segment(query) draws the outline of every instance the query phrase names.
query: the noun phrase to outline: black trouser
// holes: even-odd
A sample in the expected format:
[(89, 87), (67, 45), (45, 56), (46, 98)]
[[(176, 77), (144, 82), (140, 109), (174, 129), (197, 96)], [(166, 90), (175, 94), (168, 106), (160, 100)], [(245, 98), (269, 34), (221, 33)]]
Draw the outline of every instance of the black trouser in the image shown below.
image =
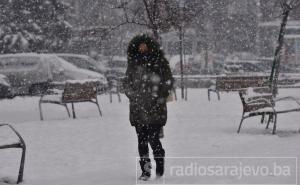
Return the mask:
[(142, 161), (150, 161), (149, 156), (149, 150), (148, 143), (149, 143), (153, 151), (154, 158), (161, 158), (165, 156), (165, 152), (159, 139), (159, 134), (162, 127), (163, 126), (157, 125), (153, 125), (147, 124), (149, 125), (139, 125), (135, 127), (136, 129), (137, 134), (138, 138), (138, 149), (141, 160)]

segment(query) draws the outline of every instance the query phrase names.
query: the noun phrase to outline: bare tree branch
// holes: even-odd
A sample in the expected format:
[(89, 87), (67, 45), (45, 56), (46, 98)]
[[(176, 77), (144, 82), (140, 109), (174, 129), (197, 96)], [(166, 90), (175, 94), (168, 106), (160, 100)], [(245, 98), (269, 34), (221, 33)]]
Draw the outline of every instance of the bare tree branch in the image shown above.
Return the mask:
[(149, 8), (150, 4), (150, 2), (148, 5), (147, 0), (143, 0), (143, 1), (146, 11), (147, 16), (151, 25), (152, 26), (153, 26), (153, 22), (151, 14), (150, 7)]
[(298, 0), (292, 0), (290, 4), (291, 4), (292, 8), (295, 8), (300, 5), (300, 1)]

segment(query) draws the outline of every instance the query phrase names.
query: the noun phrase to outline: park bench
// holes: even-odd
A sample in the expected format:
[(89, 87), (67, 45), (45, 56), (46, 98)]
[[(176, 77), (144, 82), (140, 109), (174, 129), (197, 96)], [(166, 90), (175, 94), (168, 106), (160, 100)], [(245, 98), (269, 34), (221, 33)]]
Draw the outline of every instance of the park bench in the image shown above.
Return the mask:
[(113, 100), (113, 94), (116, 94), (118, 98), (118, 101), (121, 102), (121, 97), (120, 93), (122, 92), (122, 77), (118, 77), (114, 75), (109, 75), (108, 77), (107, 75), (108, 86), (108, 90), (110, 102), (111, 104)]
[(273, 122), (273, 129), (272, 133), (275, 134), (276, 132), (277, 116), (278, 114), (294, 112), (300, 111), (300, 99), (293, 97), (289, 96), (287, 97), (275, 98), (271, 91), (269, 87), (265, 87), (265, 90), (263, 90), (263, 93), (259, 92), (259, 88), (258, 89), (248, 88), (249, 89), (239, 91), (239, 95), (242, 102), (243, 107), (243, 111), (241, 120), (238, 129), (238, 133), (240, 132), (243, 121), (248, 118), (256, 116), (261, 116), (261, 123), (263, 123), (266, 115), (269, 117), (267, 122), (266, 129), (268, 129), (270, 122)]
[(266, 85), (266, 82), (268, 82), (268, 76), (222, 76), (220, 77), (216, 77), (216, 81), (214, 85), (210, 86), (208, 89), (208, 98), (209, 102), (211, 98), (210, 94), (211, 92), (215, 92), (217, 94), (218, 98), (219, 101), (220, 99), (220, 92), (224, 92), (237, 91), (250, 87), (262, 87)]
[(90, 102), (96, 105), (98, 109), (100, 116), (102, 116), (102, 113), (99, 104), (97, 96), (98, 88), (97, 89), (98, 83), (98, 81), (94, 80), (87, 80), (85, 81), (76, 81), (58, 82), (50, 83), (48, 86), (48, 90), (41, 97), (39, 101), (39, 103), (40, 119), (43, 120), (42, 105), (44, 103), (50, 103), (64, 106), (66, 108), (69, 118), (70, 116), (70, 112), (67, 105), (69, 103), (71, 103), (72, 109), (72, 113), (74, 120), (76, 117), (74, 103)]
[(22, 154), (20, 164), (18, 176), (17, 183), (19, 183), (23, 181), (23, 176), (25, 161), (26, 146), (24, 141), (20, 134), (9, 124), (0, 124), (0, 128), (3, 127), (7, 127), (11, 130), (12, 130), (14, 134), (18, 137), (19, 141), (11, 144), (7, 144), (1, 145), (0, 143), (0, 149), (6, 149), (17, 148), (21, 148), (22, 150)]

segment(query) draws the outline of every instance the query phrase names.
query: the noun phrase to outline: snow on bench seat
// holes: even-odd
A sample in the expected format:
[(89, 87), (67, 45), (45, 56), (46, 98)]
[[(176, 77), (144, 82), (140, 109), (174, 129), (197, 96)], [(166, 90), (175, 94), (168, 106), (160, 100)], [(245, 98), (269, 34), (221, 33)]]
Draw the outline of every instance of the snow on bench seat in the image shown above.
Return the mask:
[[(294, 110), (295, 111), (299, 110), (300, 112), (300, 105), (296, 102), (292, 100), (287, 100), (283, 101), (279, 101), (277, 102), (275, 101), (276, 103), (274, 108), (275, 110), (278, 114), (292, 111)], [(273, 112), (273, 108), (269, 107), (267, 107), (265, 108), (259, 109), (255, 111), (250, 112), (252, 113), (259, 112), (263, 113), (264, 112)]]

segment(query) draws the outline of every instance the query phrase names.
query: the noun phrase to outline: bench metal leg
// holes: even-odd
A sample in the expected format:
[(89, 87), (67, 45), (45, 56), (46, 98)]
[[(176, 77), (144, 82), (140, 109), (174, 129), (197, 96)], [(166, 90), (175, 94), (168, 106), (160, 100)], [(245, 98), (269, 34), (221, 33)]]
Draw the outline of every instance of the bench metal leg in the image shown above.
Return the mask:
[(265, 115), (264, 113), (261, 118), (261, 121), (260, 121), (262, 125), (264, 123)]
[(274, 134), (272, 135), (276, 134), (276, 128), (277, 124), (276, 126), (277, 122), (277, 115), (275, 112), (274, 117), (274, 122), (272, 134)]
[(177, 95), (176, 88), (173, 89), (175, 97), (175, 101), (177, 101)]
[(23, 180), (24, 169), (25, 163), (26, 149), (26, 145), (24, 140), (17, 130), (16, 130), (9, 124), (0, 124), (0, 126), (7, 126), (16, 134), (19, 139), (19, 143), (11, 145), (1, 146), (0, 150), (1, 149), (12, 148), (21, 148), (22, 150), (22, 154), (20, 164), (18, 175), (17, 184), (21, 183)]
[(211, 100), (210, 97), (210, 89), (208, 89), (208, 100), (210, 101)]
[(210, 102), (211, 98), (211, 92), (215, 92), (217, 95), (219, 101), (220, 99), (220, 92), (217, 90), (208, 89), (208, 99)]
[(102, 113), (100, 107), (97, 96), (96, 98), (96, 102), (95, 103), (97, 106), (100, 116), (102, 117)]
[(273, 120), (273, 114), (270, 114), (268, 120), (266, 127), (267, 130), (269, 127), (270, 122)]
[(244, 120), (244, 112), (243, 112), (241, 120), (238, 128), (237, 133), (241, 133), (240, 132), (242, 125), (242, 124)]
[(19, 171), (18, 178), (17, 182), (18, 184), (22, 182), (23, 180), (24, 169), (25, 163), (26, 147), (24, 143), (20, 145), (22, 145), (22, 153), (20, 165)]
[(117, 93), (118, 97), (119, 103), (121, 102), (121, 97), (119, 92)]
[(186, 86), (185, 91), (185, 101), (189, 100), (188, 99), (188, 88)]
[(218, 91), (216, 91), (218, 98), (219, 101), (220, 99), (220, 92)]
[(68, 108), (67, 104), (64, 104), (65, 107), (67, 111), (69, 119), (71, 117), (70, 114), (70, 112)]
[(22, 154), (21, 159), (19, 171), (17, 183), (19, 184), (20, 183), (23, 181), (23, 177), (25, 162), (26, 149), (26, 145), (24, 139), (22, 137), (12, 126), (8, 125), (15, 133), (18, 137), (20, 142), (20, 146), (22, 150)]
[[(42, 109), (42, 103), (43, 102), (39, 101), (39, 105), (40, 119), (41, 120), (43, 121), (44, 119)], [(71, 117), (70, 112), (68, 108), (67, 104), (54, 103), (55, 104), (64, 106), (66, 108), (68, 115), (69, 119)]]
[(113, 100), (112, 99), (112, 94), (111, 90), (109, 94), (110, 102), (111, 104)]
[(40, 120), (45, 120), (43, 119), (42, 106), (40, 100), (39, 102), (39, 110), (40, 116)]
[(76, 119), (75, 108), (74, 107), (74, 103), (70, 103), (72, 104), (72, 110), (73, 118)]
[(118, 86), (117, 88), (117, 94), (119, 102), (120, 104), (121, 100), (121, 97), (120, 92)]

